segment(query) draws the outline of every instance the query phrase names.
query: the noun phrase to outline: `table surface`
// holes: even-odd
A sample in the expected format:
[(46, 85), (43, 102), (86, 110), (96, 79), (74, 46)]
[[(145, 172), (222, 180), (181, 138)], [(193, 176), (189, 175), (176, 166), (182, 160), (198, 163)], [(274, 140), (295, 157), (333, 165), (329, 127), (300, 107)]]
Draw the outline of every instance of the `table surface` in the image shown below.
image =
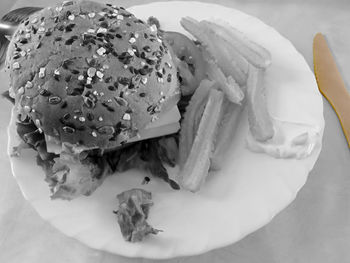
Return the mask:
[[(198, 256), (178, 258), (156, 262), (237, 262), (241, 263), (268, 262), (316, 262), (320, 263), (331, 262), (345, 262), (350, 260), (350, 189), (350, 152), (336, 115), (328, 102), (324, 100), (325, 129), (321, 154), (305, 185), (299, 193), (295, 201), (279, 214), (266, 226), (251, 234), (242, 240), (230, 246), (214, 250)], [(7, 138), (6, 131), (11, 105), (4, 101), (0, 101), (0, 207), (0, 262), (15, 263), (32, 263), (61, 262), (71, 263), (148, 262), (153, 262), (153, 260), (127, 258), (91, 249), (75, 240), (65, 236), (39, 217), (29, 203), (25, 201), (11, 173), (9, 160), (6, 153)], [(327, 38), (348, 89), (350, 89), (350, 48), (350, 5), (347, 1), (315, 0), (307, 1), (299, 0), (295, 1), (259, 0), (252, 1), (208, 0), (201, 2), (210, 2), (238, 9), (259, 18), (276, 29), (291, 41), (312, 69), (312, 38), (318, 32), (323, 32)], [(21, 6), (45, 6), (45, 0), (1, 0), (0, 17), (9, 10)], [(138, 0), (119, 0), (118, 5), (127, 7), (133, 5), (154, 2)], [(0, 89), (2, 93), (7, 87), (5, 82)]]

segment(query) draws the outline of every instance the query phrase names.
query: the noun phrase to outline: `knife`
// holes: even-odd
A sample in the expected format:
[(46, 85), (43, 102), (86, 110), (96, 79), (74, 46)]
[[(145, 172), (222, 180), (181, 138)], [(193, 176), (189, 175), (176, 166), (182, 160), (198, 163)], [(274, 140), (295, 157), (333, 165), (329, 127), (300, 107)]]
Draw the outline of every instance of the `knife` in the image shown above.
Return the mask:
[(338, 69), (333, 56), (328, 46), (327, 42), (325, 38), (321, 33), (317, 33), (314, 38), (313, 45), (314, 70), (316, 78), (317, 83), (320, 91), (323, 95), (329, 102), (335, 111), (339, 119), (349, 147), (350, 149), (350, 95), (345, 86), (344, 82)]

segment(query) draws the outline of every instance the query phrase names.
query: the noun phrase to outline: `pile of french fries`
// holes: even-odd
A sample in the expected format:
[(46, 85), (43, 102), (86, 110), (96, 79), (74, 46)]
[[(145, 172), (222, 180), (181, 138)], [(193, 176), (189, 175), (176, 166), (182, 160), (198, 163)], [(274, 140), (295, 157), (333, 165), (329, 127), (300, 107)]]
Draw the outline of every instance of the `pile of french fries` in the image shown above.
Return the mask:
[(180, 134), (179, 153), (179, 161), (180, 171), (178, 179), (183, 188), (196, 193), (205, 181), (210, 169), (215, 170), (220, 169), (222, 160), (236, 130), (242, 109), (247, 103), (249, 128), (252, 135), (258, 141), (265, 141), (273, 137), (274, 133), (272, 120), (267, 108), (264, 80), (265, 69), (271, 65), (271, 55), (265, 48), (250, 40), (242, 33), (227, 23), (219, 21), (214, 22), (205, 20), (199, 21), (189, 17), (184, 17), (181, 21), (181, 25), (200, 43), (202, 54), (206, 64), (206, 76), (194, 92), (185, 113)]

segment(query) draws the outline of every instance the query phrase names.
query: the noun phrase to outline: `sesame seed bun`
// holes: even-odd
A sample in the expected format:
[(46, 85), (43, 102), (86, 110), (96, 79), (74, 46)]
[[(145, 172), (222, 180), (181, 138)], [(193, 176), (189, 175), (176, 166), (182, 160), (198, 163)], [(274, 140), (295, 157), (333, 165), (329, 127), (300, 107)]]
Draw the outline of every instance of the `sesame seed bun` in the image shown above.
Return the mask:
[(122, 8), (88, 1), (78, 2), (66, 2), (53, 7), (46, 8), (24, 20), (15, 33), (9, 46), (6, 63), (10, 72), (11, 87), (14, 93), (19, 114), (30, 117), (39, 129), (60, 141), (89, 148), (110, 149), (127, 142), (128, 138), (133, 137), (148, 124), (157, 119), (158, 115), (175, 105), (179, 97), (179, 89), (176, 75), (177, 71), (167, 47), (155, 27), (150, 27), (144, 22)]

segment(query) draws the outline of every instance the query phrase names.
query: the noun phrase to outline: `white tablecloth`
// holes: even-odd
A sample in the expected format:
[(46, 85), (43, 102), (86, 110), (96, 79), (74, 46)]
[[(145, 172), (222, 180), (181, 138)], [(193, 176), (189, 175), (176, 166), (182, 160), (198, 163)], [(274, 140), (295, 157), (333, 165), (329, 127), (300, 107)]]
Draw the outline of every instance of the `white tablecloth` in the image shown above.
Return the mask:
[[(324, 113), (326, 124), (324, 135), (322, 152), (306, 184), (299, 193), (295, 201), (286, 209), (274, 218), (271, 223), (235, 244), (197, 256), (165, 260), (163, 262), (204, 262), (237, 262), (241, 263), (270, 262), (286, 263), (299, 262), (350, 262), (350, 152), (338, 120), (328, 102), (324, 99)], [(93, 263), (146, 262), (154, 262), (151, 260), (126, 258), (91, 249), (73, 239), (66, 237), (40, 218), (27, 201), (25, 201), (11, 173), (9, 160), (6, 153), (7, 138), (6, 129), (10, 114), (11, 105), (4, 100), (0, 100), (0, 248), (0, 262), (13, 263), (57, 263)], [(350, 91), (350, 2), (325, 0), (319, 1), (291, 1), (263, 0), (247, 1), (214, 0), (207, 1), (235, 8), (257, 17), (276, 28), (280, 33), (288, 38), (305, 57), (312, 69), (312, 40), (315, 33), (320, 31), (325, 33), (345, 81)], [(12, 8), (23, 6), (43, 6), (55, 1), (35, 0), (0, 0), (0, 16)], [(152, 1), (130, 0), (121, 0), (116, 3), (125, 7)], [(8, 87), (6, 83), (2, 83), (1, 92)]]

